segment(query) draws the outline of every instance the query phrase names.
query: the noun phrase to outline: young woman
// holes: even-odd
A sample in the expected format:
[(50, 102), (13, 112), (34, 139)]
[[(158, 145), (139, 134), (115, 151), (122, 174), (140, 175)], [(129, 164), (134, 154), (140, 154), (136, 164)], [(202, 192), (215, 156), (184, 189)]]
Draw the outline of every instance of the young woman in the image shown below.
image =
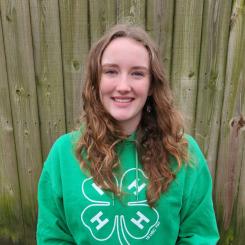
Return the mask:
[(80, 130), (61, 136), (54, 144), (44, 166), (39, 184), (38, 201), (39, 205), (37, 235), (38, 244), (157, 244), (172, 245), (176, 244), (211, 245), (218, 241), (218, 234), (212, 200), (212, 184), (207, 164), (197, 144), (193, 138), (183, 133), (183, 127), (179, 114), (173, 104), (173, 100), (168, 83), (165, 78), (157, 49), (145, 31), (139, 27), (118, 25), (114, 27), (93, 46), (89, 55), (83, 92), (84, 114)]

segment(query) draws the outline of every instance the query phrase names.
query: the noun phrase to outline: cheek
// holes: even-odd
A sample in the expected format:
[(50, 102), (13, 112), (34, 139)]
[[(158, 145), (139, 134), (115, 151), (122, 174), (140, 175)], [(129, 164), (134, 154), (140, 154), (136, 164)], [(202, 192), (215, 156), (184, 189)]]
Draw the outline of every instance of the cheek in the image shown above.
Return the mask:
[(112, 86), (109, 80), (107, 79), (102, 78), (100, 82), (99, 88), (100, 94), (100, 96), (102, 96), (107, 93), (110, 92), (111, 88), (112, 90)]
[(99, 91), (100, 101), (104, 107), (105, 105), (106, 107), (107, 102), (108, 104), (108, 99), (110, 98), (110, 94), (111, 94), (113, 89), (112, 86), (111, 82), (106, 79), (101, 79), (101, 81), (99, 87)]

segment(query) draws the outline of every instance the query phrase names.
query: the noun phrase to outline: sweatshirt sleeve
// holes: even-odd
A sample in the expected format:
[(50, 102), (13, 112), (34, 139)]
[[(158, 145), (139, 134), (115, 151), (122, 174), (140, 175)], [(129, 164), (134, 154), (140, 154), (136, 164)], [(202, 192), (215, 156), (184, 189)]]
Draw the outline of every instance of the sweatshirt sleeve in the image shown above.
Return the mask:
[[(39, 181), (38, 190), (38, 213), (37, 236), (37, 245), (51, 245), (55, 244), (64, 245), (70, 245), (75, 244), (74, 240), (67, 226), (65, 216), (62, 199), (62, 195), (56, 190), (54, 186), (57, 186), (57, 181), (50, 177), (55, 175), (50, 174), (50, 169), (55, 168), (58, 160), (56, 151), (54, 146), (45, 164)], [(55, 176), (59, 176), (58, 170), (56, 167), (57, 174), (56, 172)], [(59, 179), (59, 177), (56, 178)]]
[(213, 205), (212, 196), (212, 181), (210, 173), (205, 159), (203, 155), (196, 142), (191, 138), (189, 143), (190, 151), (190, 155), (192, 159), (197, 159), (193, 162), (199, 166), (195, 167), (187, 167), (186, 174), (186, 179), (185, 186), (186, 191), (183, 199), (182, 208), (180, 214), (180, 226), (179, 235), (176, 245), (214, 245), (218, 243), (219, 237), (216, 221)]

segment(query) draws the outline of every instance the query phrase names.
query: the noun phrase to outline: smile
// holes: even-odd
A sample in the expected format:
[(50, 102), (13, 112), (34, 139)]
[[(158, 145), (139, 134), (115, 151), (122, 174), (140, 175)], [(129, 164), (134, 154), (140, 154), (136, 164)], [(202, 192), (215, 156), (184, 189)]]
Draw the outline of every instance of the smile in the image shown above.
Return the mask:
[(112, 97), (112, 98), (115, 102), (124, 103), (128, 103), (133, 101), (133, 98), (120, 98)]

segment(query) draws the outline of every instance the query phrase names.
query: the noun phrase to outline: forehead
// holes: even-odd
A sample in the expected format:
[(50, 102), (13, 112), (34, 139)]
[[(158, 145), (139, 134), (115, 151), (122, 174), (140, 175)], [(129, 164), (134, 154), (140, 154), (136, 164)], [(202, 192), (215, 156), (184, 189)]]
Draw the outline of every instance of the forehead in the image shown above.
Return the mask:
[(101, 63), (103, 65), (108, 63), (110, 64), (129, 65), (140, 66), (144, 66), (149, 67), (149, 54), (145, 46), (141, 43), (131, 38), (124, 37), (120, 37), (115, 39), (111, 41), (105, 49), (102, 56)]

